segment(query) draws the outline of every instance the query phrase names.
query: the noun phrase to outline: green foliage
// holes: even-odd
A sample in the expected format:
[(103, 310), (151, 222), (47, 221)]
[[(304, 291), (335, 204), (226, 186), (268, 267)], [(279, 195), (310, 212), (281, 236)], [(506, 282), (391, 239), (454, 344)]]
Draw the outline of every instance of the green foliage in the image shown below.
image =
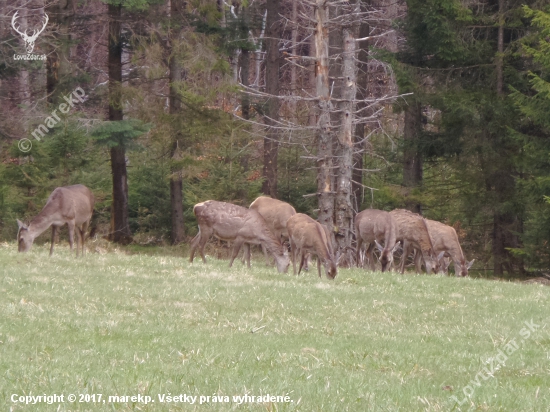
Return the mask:
[(541, 10), (534, 10), (526, 6), (523, 8), (526, 17), (530, 18), (534, 29), (532, 35), (523, 39), (522, 50), (526, 59), (530, 61), (528, 73), (530, 89), (525, 91), (512, 88), (511, 98), (524, 116), (521, 125), (515, 130), (513, 135), (522, 148), (521, 168), (523, 173), (519, 182), (527, 207), (525, 230), (523, 237), (524, 249), (512, 249), (513, 253), (520, 255), (534, 268), (548, 268), (550, 264), (550, 206), (547, 201), (550, 190), (550, 122), (549, 117), (550, 105), (550, 44), (547, 39), (550, 34), (550, 14)]
[(136, 141), (137, 138), (150, 130), (151, 126), (150, 124), (145, 124), (141, 121), (136, 119), (128, 119), (130, 120), (112, 121), (107, 121), (102, 123), (93, 130), (91, 134), (92, 139), (100, 145), (104, 145), (110, 148), (112, 147), (121, 146), (130, 149), (138, 147)]

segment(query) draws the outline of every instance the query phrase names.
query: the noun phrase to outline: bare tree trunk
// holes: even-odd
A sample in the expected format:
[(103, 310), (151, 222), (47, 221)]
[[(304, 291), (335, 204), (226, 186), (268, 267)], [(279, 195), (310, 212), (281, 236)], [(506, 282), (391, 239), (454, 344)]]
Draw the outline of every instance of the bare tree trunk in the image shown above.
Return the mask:
[[(249, 76), (250, 78), (250, 53), (248, 49), (242, 48), (240, 63), (241, 83), (244, 86), (250, 86)], [(242, 118), (248, 120), (250, 117), (250, 97), (246, 91), (241, 94)], [(249, 170), (249, 165), (250, 155), (246, 152), (241, 155), (239, 160), (243, 173), (247, 173)], [(245, 188), (239, 189), (238, 198), (245, 199), (247, 194)], [(247, 140), (242, 143), (243, 148), (249, 142)], [(243, 8), (243, 13), (246, 13), (246, 8)]]
[(278, 126), (280, 102), (278, 98), (280, 91), (280, 81), (279, 77), (280, 65), (279, 40), (282, 34), (282, 25), (280, 24), (279, 13), (281, 5), (281, 0), (267, 1), (266, 31), (266, 93), (275, 97), (269, 99), (266, 105), (265, 122), (268, 127), (267, 135), (264, 139), (264, 156), (263, 175), (264, 179), (261, 192), (274, 198), (277, 198), (277, 171), (279, 140), (280, 140), (279, 131), (276, 127)]
[[(512, 212), (502, 210), (502, 205), (516, 196), (515, 182), (513, 166), (506, 159), (506, 153), (501, 153), (498, 162), (498, 170), (489, 177), (489, 184), (495, 192), (495, 206), (493, 220), (492, 247), (494, 270), (494, 276), (503, 276), (505, 268), (510, 274), (514, 272), (513, 262), (518, 264), (520, 273), (524, 272), (522, 259), (514, 259), (506, 249), (520, 247), (520, 240), (518, 234), (523, 226), (521, 218)], [(499, 0), (497, 46), (496, 67), (496, 94), (505, 99), (504, 90), (504, 37), (505, 15), (505, 0)]]
[(180, 122), (176, 120), (176, 116), (181, 115), (181, 102), (178, 91), (179, 84), (182, 80), (182, 69), (176, 49), (181, 38), (181, 29), (178, 24), (179, 20), (179, 16), (182, 12), (184, 5), (182, 0), (170, 0), (170, 16), (174, 27), (171, 27), (170, 38), (171, 47), (169, 65), (169, 83), (170, 87), (169, 96), (169, 112), (172, 118), (172, 133), (171, 156), (176, 165), (171, 167), (170, 184), (171, 220), (171, 241), (174, 246), (180, 243), (184, 240), (185, 233), (183, 203), (183, 178), (181, 166), (176, 164), (181, 158), (181, 150), (183, 143), (183, 139), (180, 127)]
[[(418, 148), (419, 141), (422, 130), (421, 115), (421, 104), (415, 100), (411, 99), (405, 110), (404, 131), (404, 157), (403, 180), (403, 185), (407, 188), (413, 189), (419, 187), (422, 183), (423, 171), (422, 160), (422, 156)], [(422, 213), (421, 204), (412, 200), (408, 200), (406, 206), (410, 210), (416, 213)]]
[[(47, 12), (51, 20), (58, 28), (58, 33), (55, 41), (50, 49), (48, 54), (46, 67), (47, 73), (46, 79), (47, 97), (48, 103), (55, 103), (59, 95), (69, 91), (66, 84), (71, 80), (70, 53), (71, 31), (71, 27), (74, 17), (75, 7), (74, 0), (61, 0), (57, 3), (53, 3)], [(62, 86), (59, 87), (60, 82)]]
[[(296, 57), (297, 51), (297, 46), (296, 48), (298, 31), (297, 20), (297, 0), (292, 0), (292, 10), (291, 21), (293, 22), (293, 26), (291, 32), (291, 54)], [(290, 96), (296, 96), (297, 68), (295, 64), (291, 64), (290, 71)], [(289, 103), (291, 116), (291, 121), (295, 123), (296, 121), (296, 111), (297, 105), (295, 100), (291, 100)]]
[(333, 134), (331, 130), (331, 111), (332, 107), (330, 99), (329, 78), (329, 56), (328, 43), (329, 39), (327, 26), (328, 14), (328, 6), (324, 0), (317, 0), (317, 6), (315, 10), (316, 29), (315, 34), (316, 68), (316, 95), (318, 99), (317, 134), (317, 145), (318, 149), (317, 158), (317, 191), (319, 211), (317, 220), (329, 228), (332, 233), (333, 229), (334, 195), (332, 183)]
[(355, 105), (354, 101), (357, 93), (357, 83), (356, 40), (358, 29), (358, 23), (354, 17), (359, 11), (359, 3), (355, 0), (354, 9), (350, 15), (349, 25), (342, 26), (341, 32), (342, 50), (341, 59), (342, 63), (340, 95), (342, 100), (339, 105), (340, 127), (336, 144), (336, 155), (335, 160), (336, 172), (336, 193), (335, 200), (336, 250), (340, 258), (340, 266), (350, 266), (354, 264), (354, 254), (351, 249), (353, 237), (353, 221), (354, 215), (351, 201), (352, 185), (353, 139), (355, 135)]
[[(128, 210), (128, 192), (125, 148), (123, 144), (118, 145), (110, 149), (111, 159), (111, 166), (113, 185), (113, 200), (111, 214), (111, 232), (108, 238), (117, 243), (126, 244), (132, 242), (131, 232), (129, 227)], [(118, 121), (123, 120), (122, 100), (121, 96), (122, 68), (121, 10), (121, 6), (108, 4), (109, 26), (108, 55), (109, 93), (109, 115), (108, 117), (110, 121)]]
[[(364, 140), (366, 135), (366, 123), (360, 122), (356, 127), (354, 145), (355, 153), (353, 157), (352, 186), (352, 204), (356, 213), (360, 212), (363, 198), (363, 188), (362, 184), (363, 178), (363, 160), (365, 144)], [(362, 110), (363, 116), (369, 115), (365, 112), (366, 103), (361, 101), (367, 97), (368, 81), (368, 41), (363, 41), (358, 52), (357, 72), (357, 86), (356, 99), (358, 100), (357, 107), (358, 111)], [(366, 38), (370, 33), (370, 24), (364, 20), (360, 25), (359, 34), (359, 38)], [(370, 3), (371, 0), (363, 1), (364, 5)]]

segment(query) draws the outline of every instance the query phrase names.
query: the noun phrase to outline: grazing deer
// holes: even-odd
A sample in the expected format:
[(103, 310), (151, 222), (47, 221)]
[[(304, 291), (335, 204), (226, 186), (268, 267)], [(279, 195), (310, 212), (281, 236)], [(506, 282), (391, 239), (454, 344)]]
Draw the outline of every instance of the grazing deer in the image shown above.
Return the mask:
[[(449, 255), (454, 263), (455, 271), (455, 276), (467, 276), (469, 270), (474, 263), (475, 259), (469, 262), (466, 261), (457, 236), (456, 230), (452, 227), (437, 221), (426, 219), (428, 230), (433, 243), (434, 252), (439, 255), (440, 265), (440, 273), (447, 273), (450, 262), (449, 260), (445, 261), (444, 255)], [(404, 256), (407, 256), (413, 246), (406, 241), (404, 247)], [(417, 253), (415, 256), (415, 265), (418, 271), (421, 265), (421, 256)]]
[[(376, 269), (373, 256), (373, 251), (376, 246), (381, 253), (380, 260), (383, 272), (389, 269), (393, 261), (393, 254), (400, 244), (396, 242), (397, 229), (395, 220), (389, 212), (375, 209), (366, 209), (356, 215), (355, 220), (355, 226), (357, 242), (357, 263), (359, 267), (361, 247), (363, 243), (369, 244), (365, 255), (368, 257), (372, 272)], [(384, 242), (384, 247), (378, 242)]]
[[(262, 216), (254, 210), (224, 202), (209, 200), (194, 205), (194, 213), (197, 219), (199, 227), (199, 233), (191, 240), (190, 262), (193, 262), (195, 252), (198, 247), (204, 263), (206, 263), (204, 248), (209, 238), (213, 235), (222, 240), (234, 241), (229, 267), (231, 267), (243, 243), (252, 244), (262, 244), (275, 258), (278, 270), (281, 274), (287, 271), (289, 264), (289, 257), (279, 239), (270, 230)], [(248, 252), (248, 267), (250, 267), (250, 256)]]
[(332, 246), (328, 238), (326, 229), (321, 224), (305, 214), (298, 213), (291, 217), (287, 222), (287, 227), (293, 258), (293, 266), (294, 274), (296, 274), (296, 261), (299, 256), (300, 260), (298, 275), (303, 267), (307, 251), (317, 255), (318, 276), (321, 277), (321, 262), (323, 263), (327, 277), (334, 279), (337, 274), (337, 268), (333, 254)]
[[(396, 239), (403, 242), (407, 241), (420, 251), (425, 263), (427, 273), (437, 273), (439, 269), (439, 259), (445, 254), (441, 252), (440, 256), (436, 256), (425, 219), (419, 215), (410, 211), (403, 209), (397, 209), (390, 212), (395, 220), (397, 229)], [(404, 251), (401, 263), (400, 271), (403, 275), (407, 256), (404, 245)], [(420, 272), (417, 267), (418, 274)]]
[(289, 218), (296, 214), (294, 207), (287, 203), (279, 200), (264, 196), (260, 196), (250, 204), (249, 209), (255, 210), (263, 217), (272, 233), (278, 238), (284, 237), (283, 238), (288, 239), (288, 231), (286, 225)]
[(79, 254), (78, 238), (80, 241), (83, 256), (85, 253), (85, 234), (92, 216), (94, 205), (94, 196), (90, 189), (83, 185), (72, 185), (74, 186), (59, 187), (54, 190), (49, 197), (42, 211), (30, 222), (28, 226), (18, 220), (19, 230), (17, 235), (19, 252), (26, 252), (30, 250), (35, 238), (37, 237), (51, 226), (52, 232), (50, 252), (50, 257), (53, 253), (55, 236), (60, 227), (67, 224), (69, 229), (69, 242), (71, 250), (73, 250), (74, 232), (76, 226), (77, 232), (77, 245), (76, 254)]
[[(287, 203), (279, 200), (264, 196), (260, 196), (250, 204), (249, 209), (254, 210), (260, 214), (263, 217), (272, 233), (283, 242), (288, 240), (288, 232), (286, 226), (288, 219), (292, 216), (296, 214), (294, 207)], [(266, 249), (262, 246), (267, 265), (269, 260)], [(249, 255), (248, 245), (245, 245), (245, 256)]]

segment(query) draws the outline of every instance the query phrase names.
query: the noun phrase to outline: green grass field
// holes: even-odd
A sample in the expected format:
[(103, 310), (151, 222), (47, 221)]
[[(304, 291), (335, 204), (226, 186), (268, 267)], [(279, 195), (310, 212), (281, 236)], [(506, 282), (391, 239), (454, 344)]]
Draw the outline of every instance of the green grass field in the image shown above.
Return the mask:
[[(550, 287), (477, 279), (389, 273), (371, 273), (357, 269), (341, 269), (335, 281), (317, 278), (316, 270), (296, 277), (291, 274), (280, 275), (257, 257), (250, 271), (238, 262), (229, 270), (227, 261), (210, 260), (205, 266), (199, 259), (192, 264), (168, 250), (156, 249), (154, 254), (129, 254), (123, 250), (88, 254), (85, 258), (73, 259), (66, 248), (59, 246), (51, 259), (46, 246), (36, 245), (29, 254), (17, 254), (15, 244), (0, 244), (0, 410), (7, 411), (342, 411), (546, 411), (550, 409), (550, 338), (548, 330)], [(62, 403), (24, 405), (24, 396), (64, 394)], [(241, 402), (232, 397), (234, 396), (287, 396), (286, 402)], [(160, 395), (173, 396), (196, 396), (195, 404), (185, 403), (161, 402)], [(149, 396), (156, 402), (142, 403), (144, 398), (110, 399), (114, 396)], [(75, 403), (67, 399), (69, 393), (77, 396)]]

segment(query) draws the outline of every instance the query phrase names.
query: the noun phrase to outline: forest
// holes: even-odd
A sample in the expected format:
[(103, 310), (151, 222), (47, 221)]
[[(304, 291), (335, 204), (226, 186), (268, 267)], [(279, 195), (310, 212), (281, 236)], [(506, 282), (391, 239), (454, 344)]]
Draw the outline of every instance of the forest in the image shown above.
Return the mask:
[(454, 227), (468, 259), (476, 259), (471, 276), (514, 278), (546, 273), (550, 262), (550, 5), (542, 0), (227, 0), (55, 0), (5, 0), (0, 7), (0, 239), (12, 243), (17, 238), (17, 219), (27, 222), (40, 211), (54, 188), (81, 183), (92, 189), (96, 201), (90, 236), (99, 236), (115, 243), (165, 246), (189, 243), (198, 230), (192, 206), (209, 198), (246, 207), (261, 194), (285, 201), (330, 228), (341, 266), (352, 266), (356, 241), (353, 224), (356, 213), (369, 208), (385, 210), (404, 208)]

